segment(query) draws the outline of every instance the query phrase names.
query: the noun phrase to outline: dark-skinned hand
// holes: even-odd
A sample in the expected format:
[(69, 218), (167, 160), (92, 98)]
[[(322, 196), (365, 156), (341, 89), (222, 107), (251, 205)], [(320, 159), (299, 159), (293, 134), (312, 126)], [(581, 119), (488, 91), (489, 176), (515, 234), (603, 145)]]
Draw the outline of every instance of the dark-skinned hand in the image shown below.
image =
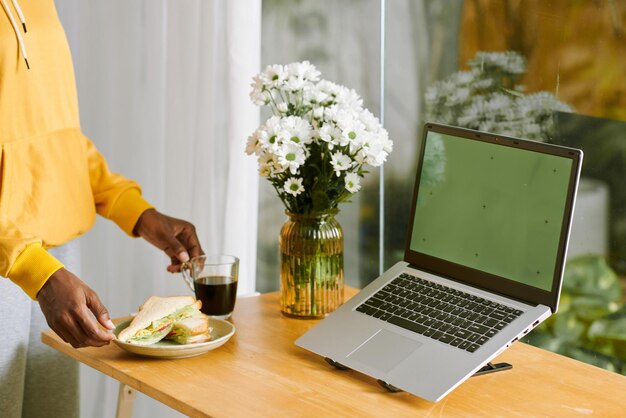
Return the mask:
[(70, 271), (63, 268), (52, 274), (37, 295), (37, 300), (50, 328), (56, 332), (62, 339), (76, 348), (88, 346), (102, 346), (107, 344), (114, 338), (113, 334), (104, 330), (101, 326), (109, 330), (113, 329), (114, 325), (111, 321), (107, 310), (95, 292)]
[[(114, 335), (101, 327), (112, 330), (115, 326), (110, 320), (109, 313), (95, 292), (71, 272), (63, 268), (51, 275), (37, 295), (37, 299), (49, 326), (64, 340), (76, 348), (91, 346), (104, 346), (114, 339)], [(194, 226), (188, 222), (164, 215), (152, 209), (144, 212), (140, 217), (135, 227), (135, 233), (165, 252), (172, 262), (166, 269), (172, 273), (180, 271), (181, 262), (187, 261), (191, 258), (203, 254)]]
[(166, 269), (172, 273), (180, 271), (181, 262), (187, 261), (191, 258), (204, 254), (200, 245), (195, 229), (194, 225), (186, 221), (167, 216), (153, 209), (144, 212), (140, 217), (135, 227), (134, 232), (158, 248), (164, 251), (166, 255), (170, 258), (171, 263)]

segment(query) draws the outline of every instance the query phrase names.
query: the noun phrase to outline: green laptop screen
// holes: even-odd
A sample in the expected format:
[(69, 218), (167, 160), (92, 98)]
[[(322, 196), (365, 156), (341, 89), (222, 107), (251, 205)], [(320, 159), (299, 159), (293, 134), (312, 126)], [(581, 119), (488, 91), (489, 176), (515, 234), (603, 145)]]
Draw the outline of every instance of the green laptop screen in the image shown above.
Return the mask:
[(572, 159), (508, 146), (457, 137), (429, 131), (426, 140), (410, 245), (411, 250), (548, 291), (552, 286), (572, 166)]

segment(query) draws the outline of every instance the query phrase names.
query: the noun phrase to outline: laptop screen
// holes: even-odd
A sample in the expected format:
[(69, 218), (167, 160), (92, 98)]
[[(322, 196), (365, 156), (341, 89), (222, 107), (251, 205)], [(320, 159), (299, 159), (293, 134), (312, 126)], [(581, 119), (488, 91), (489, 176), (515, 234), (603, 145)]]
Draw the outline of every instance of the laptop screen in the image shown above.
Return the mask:
[[(529, 289), (537, 289), (539, 293), (559, 291), (576, 183), (580, 166), (580, 151), (552, 145), (501, 137), (473, 131), (427, 124), (417, 180), (407, 255), (419, 255), (418, 262), (426, 261), (447, 271), (451, 267), (461, 272), (482, 273), (482, 280), (490, 290), (495, 281), (500, 281), (505, 289), (515, 293), (520, 289), (527, 294)], [(511, 287), (512, 282), (520, 285)]]

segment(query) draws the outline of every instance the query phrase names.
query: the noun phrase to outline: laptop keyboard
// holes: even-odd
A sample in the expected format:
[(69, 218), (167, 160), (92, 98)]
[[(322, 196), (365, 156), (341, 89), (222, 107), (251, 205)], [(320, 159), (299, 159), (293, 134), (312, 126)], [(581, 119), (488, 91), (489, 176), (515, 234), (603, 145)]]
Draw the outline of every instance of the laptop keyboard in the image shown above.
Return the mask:
[(363, 313), (469, 352), (474, 352), (522, 313), (522, 311), (455, 289), (410, 275), (406, 273), (402, 273), (355, 309)]

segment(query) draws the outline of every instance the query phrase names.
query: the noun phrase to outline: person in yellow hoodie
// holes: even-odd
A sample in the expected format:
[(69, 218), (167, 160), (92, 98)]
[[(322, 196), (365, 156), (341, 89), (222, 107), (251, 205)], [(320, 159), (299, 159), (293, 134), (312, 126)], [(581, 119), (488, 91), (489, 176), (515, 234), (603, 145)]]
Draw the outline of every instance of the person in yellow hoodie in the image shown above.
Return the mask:
[(114, 336), (103, 328), (113, 329), (108, 312), (94, 291), (80, 280), (77, 238), (93, 226), (96, 213), (111, 220), (132, 237), (140, 236), (165, 252), (171, 261), (168, 271), (178, 271), (180, 262), (203, 253), (192, 223), (162, 215), (143, 198), (138, 184), (110, 171), (103, 157), (80, 129), (76, 89), (69, 47), (52, 0), (0, 0), (0, 191), (0, 275), (11, 280), (0, 279), (0, 319), (3, 325), (3, 336), (0, 345), (0, 415), (5, 418), (23, 416), (78, 417), (77, 364), (40, 344), (39, 332), (48, 325), (62, 338), (74, 347), (101, 346), (109, 343)]

